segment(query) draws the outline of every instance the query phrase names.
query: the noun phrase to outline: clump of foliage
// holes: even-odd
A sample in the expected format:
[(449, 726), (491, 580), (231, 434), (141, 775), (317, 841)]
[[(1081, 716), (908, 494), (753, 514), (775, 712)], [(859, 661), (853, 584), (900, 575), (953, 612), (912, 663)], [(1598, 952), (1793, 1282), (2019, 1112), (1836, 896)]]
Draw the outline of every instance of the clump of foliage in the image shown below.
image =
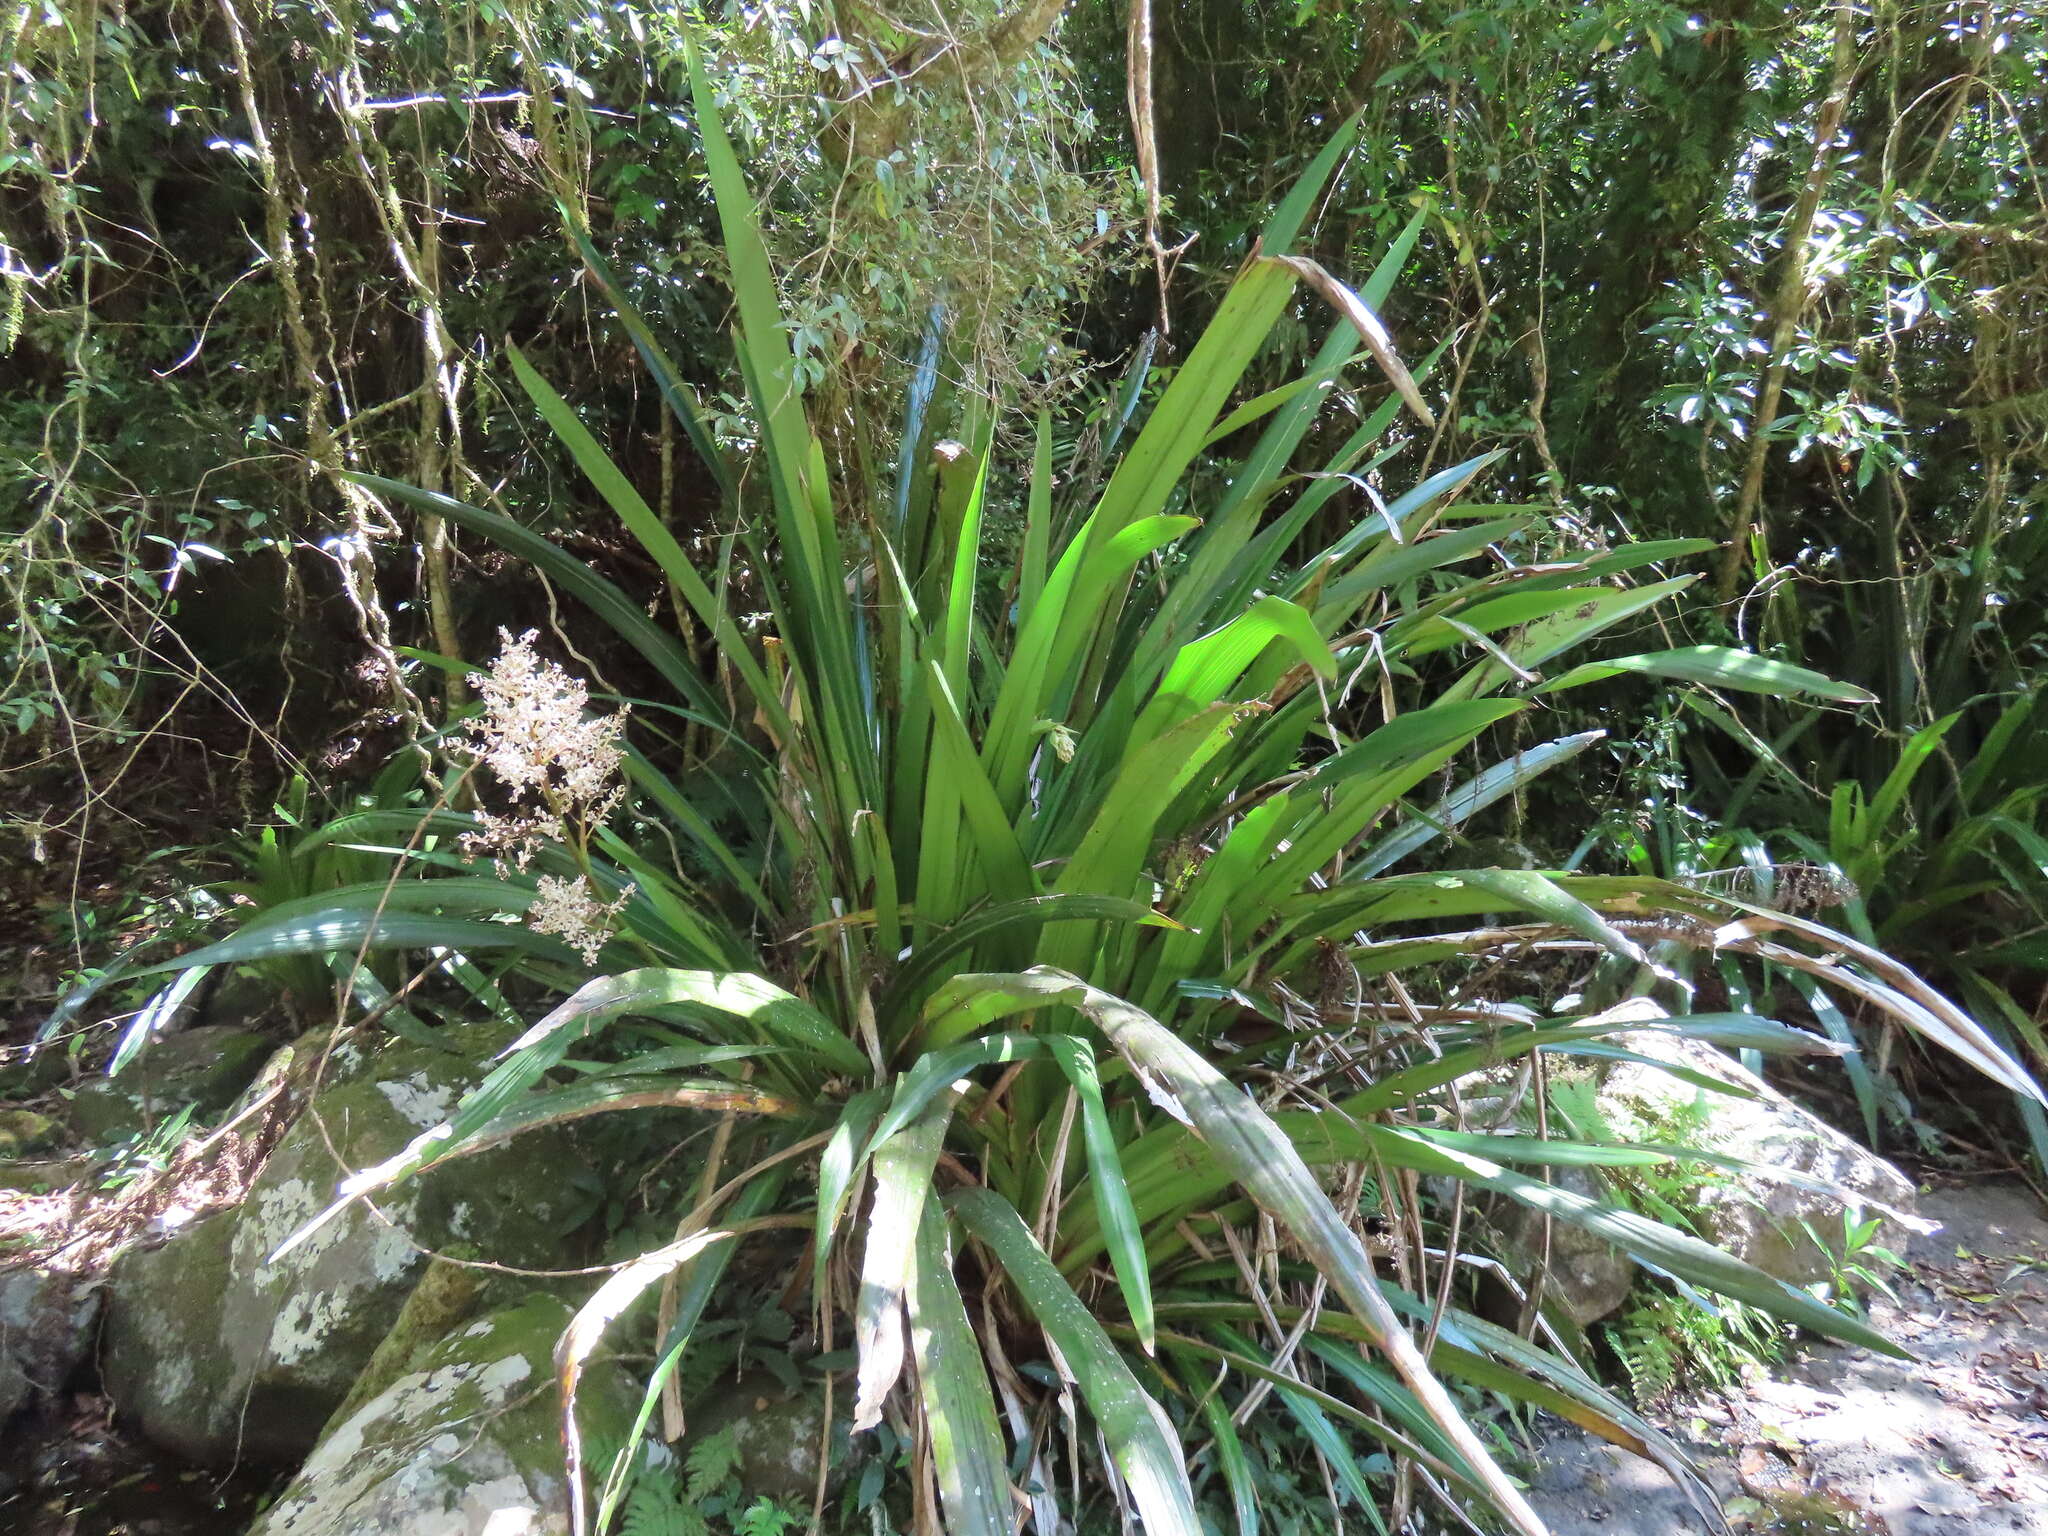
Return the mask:
[[(558, 200), (575, 210), (639, 304), (708, 360), (722, 322), (702, 283), (724, 260), (699, 183), (681, 172), (696, 132), (682, 45), (687, 26), (717, 55), (721, 104), (756, 162), (800, 369), (835, 398), (836, 452), (871, 433), (873, 404), (906, 384), (936, 303), (961, 339), (948, 364), (1057, 394), (1079, 366), (1062, 345), (1062, 318), (1130, 248), (1130, 179), (1084, 153), (1099, 130), (1047, 36), (1058, 6), (1017, 28), (993, 6), (948, 7), (940, 37), (849, 7), (831, 29), (813, 6), (562, 6), (411, 0), (379, 7), (139, 0), (80, 23), (48, 4), (11, 12), (0, 47), (0, 365), (12, 386), (0, 402), (0, 761), (29, 787), (0, 812), (9, 852), (54, 865), (100, 852), (100, 798), (128, 800), (186, 731), (241, 750), (244, 812), (316, 755), (323, 785), (371, 771), (381, 753), (424, 726), (443, 678), (405, 652), (414, 641), (450, 657), (489, 639), (502, 585), (465, 559), (443, 526), (344, 478), (368, 470), (575, 528), (541, 487), (569, 467), (502, 405), (516, 390), (491, 339), (513, 332), (602, 415), (609, 437), (635, 443), (661, 515), (689, 528), (711, 503), (667, 412), (634, 386), (621, 339), (602, 340), (556, 241)], [(743, 442), (752, 430), (742, 384), (710, 364), (692, 378), (714, 402), (711, 430)]]
[[(1076, 88), (1068, 61), (1045, 44), (1061, 5), (1009, 6), (970, 0), (912, 21), (869, 6), (848, 8), (822, 36), (808, 7), (764, 6), (713, 34), (725, 60), (715, 76), (725, 121), (765, 198), (763, 232), (778, 271), (796, 364), (807, 388), (830, 398), (856, 387), (869, 411), (907, 386), (933, 310), (944, 315), (950, 365), (989, 388), (1055, 393), (1079, 366), (1068, 335), (1070, 314), (1111, 260), (1128, 249), (1137, 191), (1093, 146), (1101, 127)], [(703, 19), (670, 16), (670, 45), (679, 55), (684, 28), (706, 35)]]
[[(1374, 316), (1413, 243), (1411, 227), (1356, 294), (1292, 248), (1350, 133), (1338, 134), (1265, 226), (1261, 245), (1104, 480), (1055, 484), (1048, 421), (1038, 420), (1014, 569), (996, 584), (980, 568), (999, 473), (996, 401), (972, 405), (966, 439), (935, 453), (916, 419), (890, 453), (893, 496), (841, 484), (811, 417), (751, 193), (696, 61), (691, 83), (730, 271), (754, 451), (729, 462), (647, 321), (618, 310), (732, 517), (716, 579), (708, 577), (561, 396), (515, 351), (510, 362), (529, 399), (691, 616), (713, 672), (616, 585), (519, 521), (427, 488), (366, 479), (367, 489), (504, 546), (597, 614), (671, 692), (635, 702), (616, 789), (555, 804), (581, 769), (500, 754), (520, 729), (612, 739), (617, 727), (550, 716), (565, 688), (533, 686), (501, 714), (473, 790), (546, 787), (515, 838), (468, 810), (347, 815), (320, 838), (400, 848), (388, 878), (294, 903), (165, 969), (273, 954), (423, 947), (497, 957), (566, 998), (526, 1029), (446, 1123), (344, 1187), (342, 1204), (532, 1127), (646, 1108), (696, 1108), (724, 1117), (712, 1166), (669, 1240), (619, 1269), (585, 1302), (558, 1353), (578, 1529), (616, 1517), (639, 1452), (593, 1461), (576, 1436), (575, 1392), (589, 1354), (626, 1310), (658, 1289), (669, 1298), (639, 1428), (715, 1308), (734, 1249), (783, 1229), (809, 1234), (808, 1297), (821, 1349), (851, 1337), (854, 1430), (897, 1416), (912, 1432), (916, 1518), (967, 1536), (1011, 1531), (1016, 1483), (1041, 1529), (1135, 1512), (1150, 1531), (1199, 1530), (1191, 1461), (1221, 1480), (1241, 1530), (1254, 1527), (1261, 1480), (1239, 1422), (1263, 1404), (1300, 1428), (1344, 1508), (1435, 1498), (1531, 1534), (1541, 1527), (1471, 1420), (1488, 1393), (1555, 1411), (1686, 1475), (1674, 1448), (1569, 1358), (1463, 1309), (1458, 1260), (1431, 1260), (1417, 1179), (1487, 1190), (1592, 1231), (1668, 1274), (1824, 1334), (1890, 1349), (1875, 1331), (1677, 1229), (1530, 1175), (1557, 1161), (1639, 1163), (1668, 1152), (1464, 1130), (1458, 1090), (1474, 1074), (1647, 1027), (1793, 1050), (1809, 1037), (1752, 1017), (1516, 1016), (1431, 979), (1538, 946), (1590, 960), (1592, 992), (1663, 986), (1652, 942), (1752, 956), (1846, 985), (2019, 1093), (2035, 1090), (1976, 1024), (1881, 954), (1787, 913), (1657, 880), (1487, 868), (1390, 874), (1405, 859), (1592, 741), (1586, 732), (1527, 748), (1451, 783), (1451, 764), (1555, 694), (1629, 673), (1852, 703), (1862, 695), (1811, 672), (1714, 646), (1568, 660), (1692, 580), (1620, 578), (1700, 551), (1682, 540), (1523, 560), (1540, 512), (1462, 500), (1488, 461), (1462, 461), (1356, 513), (1337, 506), (1403, 406), (1429, 414)], [(1233, 407), (1242, 379), (1307, 279), (1343, 316), (1303, 377)], [(1395, 389), (1297, 474), (1326, 399), (1368, 355)], [(601, 1067), (586, 1044), (627, 1017), (658, 1020), (677, 1038)], [(482, 833), (508, 858), (486, 875), (461, 840)], [(1225, 475), (1194, 474), (1201, 455), (1238, 441)], [(1368, 1234), (1375, 1215), (1396, 1235), (1383, 1265)], [(1074, 1459), (1095, 1473), (1074, 1489), (1051, 1470)]]
[(1681, 1387), (1727, 1388), (1739, 1384), (1744, 1366), (1769, 1363), (1782, 1357), (1788, 1339), (1765, 1313), (1730, 1302), (1703, 1307), (1697, 1299), (1678, 1297), (1661, 1290), (1649, 1290), (1639, 1297), (1606, 1332), (1637, 1402), (1648, 1409), (1666, 1400)]
[[(9, 26), (0, 113), (0, 359), (18, 385), (0, 405), (0, 759), (26, 776), (0, 822), (8, 851), (55, 872), (111, 853), (105, 805), (132, 803), (165, 756), (233, 738), (239, 815), (323, 747), (322, 787), (354, 777), (463, 691), (407, 650), (479, 655), (501, 621), (523, 629), (544, 601), (520, 562), (498, 563), (466, 532), (345, 477), (373, 470), (505, 512), (593, 557), (568, 455), (528, 426), (497, 336), (518, 334), (700, 564), (714, 563), (722, 494), (595, 310), (601, 288), (569, 277), (554, 210), (563, 201), (682, 360), (711, 436), (742, 457), (756, 440), (755, 409), (717, 342), (725, 255), (694, 152), (684, 36), (709, 39), (720, 106), (751, 164), (787, 329), (842, 511), (881, 518), (897, 505), (891, 466), (865, 462), (899, 393), (940, 390), (929, 415), (954, 440), (973, 436), (942, 391), (961, 377), (1053, 397), (1080, 381), (1101, 401), (1086, 434), (1107, 459), (1132, 412), (1152, 409), (1203, 312), (1230, 287), (1270, 204), (1356, 104), (1357, 138), (1293, 248), (1336, 272), (1360, 271), (1420, 212), (1416, 283), (1387, 318), (1446, 342), (1441, 403), (1416, 475), (1493, 451), (1496, 495), (1549, 506), (1573, 545), (1763, 530), (1725, 565), (1747, 598), (1665, 608), (1674, 638), (1738, 643), (1866, 686), (1881, 702), (1854, 723), (1791, 699), (1744, 716), (1741, 742), (1694, 714), (1673, 760), (1701, 825), (1757, 829), (1774, 858), (1833, 836), (1814, 808), (1854, 781), (1871, 809), (1920, 733), (1958, 716), (1867, 846), (1829, 855), (1909, 873), (1910, 892), (1868, 884), (1873, 929), (2039, 1062), (2041, 806), (1960, 778), (2040, 684), (2048, 347), (2041, 143), (2048, 42), (2021, 0), (1882, 9), (1765, 3), (1188, 4), (1160, 10), (1143, 36), (1116, 7), (964, 3), (913, 16), (864, 7), (467, 6), (452, 0), (347, 8), (139, 0), (78, 27), (60, 7), (27, 6)], [(1914, 1107), (1946, 1096), (1877, 1015), (1851, 1007), (1821, 1022), (1868, 1048), (1850, 1063), (1868, 1125), (1949, 1156)], [(1137, 251), (1138, 173), (1161, 196), (1174, 282), (1108, 282)], [(1310, 310), (1279, 314), (1248, 386), (1284, 383), (1319, 345)], [(113, 945), (109, 923), (71, 892), (45, 928), (82, 966)], [(1008, 554), (1023, 517), (998, 468), (983, 533)], [(1558, 795), (1538, 785), (1515, 812), (1545, 820), (1595, 786), (1585, 759)], [(1782, 795), (1742, 794), (1760, 742), (1791, 771)], [(1146, 79), (1153, 157), (1116, 129)], [(1116, 389), (1108, 366), (1135, 352), (1161, 364)], [(2037, 1158), (2048, 1155), (2048, 1124), (2020, 1105)]]
[(761, 1495), (748, 1495), (738, 1476), (739, 1455), (737, 1429), (730, 1425), (694, 1440), (678, 1474), (669, 1462), (644, 1461), (620, 1504), (619, 1536), (784, 1536), (804, 1525), (808, 1515)]
[[(1440, 454), (1503, 451), (1495, 483), (1607, 534), (1735, 536), (1714, 605), (1680, 603), (1669, 622), (1684, 635), (1746, 645), (1866, 686), (1879, 703), (1853, 723), (1788, 702), (1744, 717), (1739, 740), (1688, 707), (1666, 809), (1693, 812), (1703, 833), (1755, 831), (1779, 863), (1831, 863), (1775, 829), (1827, 845), (1828, 806), (1853, 783), (1871, 806), (1920, 733), (1958, 716), (1908, 796), (1887, 806), (1885, 879), (1856, 881), (1895, 928), (1890, 942), (2040, 1064), (2041, 970), (2026, 945), (2039, 919), (2040, 805), (1960, 780), (1979, 750), (2000, 746), (1999, 718), (2038, 693), (2045, 655), (2038, 616), (2048, 567), (2048, 190), (2037, 152), (2048, 124), (2048, 39), (2026, 3), (1869, 10), (1844, 5), (1605, 3), (1559, 9), (1522, 3), (1320, 4), (1257, 11), (1200, 0), (1157, 29), (1161, 132), (1187, 149), (1166, 159), (1173, 239), (1200, 230), (1182, 280), (1227, 282), (1248, 217), (1321, 141), (1327, 104), (1361, 102), (1360, 151), (1343, 170), (1311, 249), (1327, 266), (1350, 267), (1423, 204), (1432, 230), (1403, 319), (1455, 339)], [(1909, 1124), (1956, 1091), (1873, 1016), (1850, 1007), (1824, 1022), (1866, 1042), (1856, 1067), (1866, 1122), (1918, 1153), (1975, 1156)], [(1115, 60), (1100, 18), (1087, 19), (1079, 57)], [(1115, 62), (1086, 76), (1100, 102), (1123, 88)], [(2020, 1109), (2036, 1161), (2048, 1155), (2048, 1128)], [(1530, 819), (1551, 820), (1557, 805), (1539, 788)], [(1761, 757), (1772, 782), (1760, 796), (1749, 779)], [(1286, 340), (1303, 357), (1314, 341), (1299, 327)]]
[[(2033, 767), (2047, 748), (2036, 685), (1970, 697), (1913, 732), (1876, 731), (1814, 743), (1817, 719), (1794, 717), (1769, 740), (1697, 692), (1677, 700), (1642, 732), (1630, 803), (1610, 818), (1606, 839), (1629, 867), (1719, 889), (1735, 889), (1787, 910), (1821, 913), (1866, 944), (1894, 954), (1963, 999), (1990, 1034), (2025, 1061), (2048, 1062), (2039, 1014), (2039, 974), (2048, 958), (2037, 936), (2048, 923), (2048, 796)], [(1961, 1123), (1947, 1113), (1943, 1065), (1912, 1052), (1881, 1015), (1835, 1002), (1808, 977), (1765, 970), (1748, 980), (1724, 964), (1700, 985), (1720, 985), (1736, 1005), (1771, 1014), (1788, 1005), (1804, 1007), (1833, 1039), (1854, 1051), (1845, 1060), (1856, 1112), (1872, 1147), (1888, 1135), (1921, 1157), (1947, 1162), (1968, 1154), (1952, 1140)], [(2013, 1113), (2037, 1161), (2048, 1156), (2048, 1117), (2025, 1095), (2012, 1099)], [(1739, 741), (1750, 762), (1738, 777), (1716, 766), (1709, 747)], [(1972, 1103), (1962, 1141), (1973, 1143), (1983, 1117)]]

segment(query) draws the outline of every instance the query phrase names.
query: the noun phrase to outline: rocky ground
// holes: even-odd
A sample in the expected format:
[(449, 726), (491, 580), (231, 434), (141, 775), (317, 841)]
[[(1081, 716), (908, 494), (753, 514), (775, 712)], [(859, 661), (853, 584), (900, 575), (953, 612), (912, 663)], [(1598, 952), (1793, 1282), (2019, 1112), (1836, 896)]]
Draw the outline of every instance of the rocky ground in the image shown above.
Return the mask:
[[(1826, 1345), (1807, 1347), (1779, 1368), (1755, 1374), (1739, 1389), (1670, 1408), (1660, 1416), (1722, 1498), (1736, 1530), (1794, 1536), (2048, 1536), (2048, 1208), (2018, 1183), (1986, 1182), (1932, 1192), (1920, 1201), (1921, 1214), (1943, 1223), (1940, 1231), (1913, 1239), (1896, 1306), (1877, 1299), (1872, 1320), (1917, 1356), (1902, 1362)], [(1662, 1471), (1581, 1433), (1560, 1433), (1545, 1443), (1533, 1501), (1557, 1536), (1663, 1536), (1702, 1529)]]

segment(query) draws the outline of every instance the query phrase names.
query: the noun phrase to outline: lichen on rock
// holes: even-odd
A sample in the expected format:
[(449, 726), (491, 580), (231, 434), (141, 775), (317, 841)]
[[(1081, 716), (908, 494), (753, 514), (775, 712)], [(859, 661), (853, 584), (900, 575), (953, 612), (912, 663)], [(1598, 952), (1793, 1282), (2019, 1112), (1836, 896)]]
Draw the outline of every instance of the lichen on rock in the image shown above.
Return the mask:
[[(283, 1495), (250, 1532), (250, 1536), (556, 1536), (567, 1529), (558, 1396), (552, 1381), (552, 1352), (571, 1315), (563, 1302), (538, 1295), (479, 1320), (442, 1341), (416, 1369), (400, 1377), (340, 1423), (317, 1447)], [(621, 1373), (601, 1361), (587, 1374), (579, 1398), (579, 1419), (589, 1437), (622, 1442), (630, 1420), (630, 1399)]]
[(350, 1390), (435, 1251), (471, 1245), (508, 1264), (545, 1267), (560, 1259), (563, 1239), (589, 1210), (573, 1174), (579, 1163), (565, 1138), (548, 1132), (446, 1166), (337, 1218), (280, 1261), (276, 1249), (324, 1210), (347, 1173), (385, 1159), (441, 1118), (477, 1073), (471, 1058), (401, 1045), (368, 1059), (357, 1076), (323, 1089), (277, 1147), (240, 1208), (181, 1233), (161, 1250), (125, 1254), (112, 1273), (106, 1375), (113, 1399), (154, 1439), (196, 1460), (289, 1459), (305, 1453)]

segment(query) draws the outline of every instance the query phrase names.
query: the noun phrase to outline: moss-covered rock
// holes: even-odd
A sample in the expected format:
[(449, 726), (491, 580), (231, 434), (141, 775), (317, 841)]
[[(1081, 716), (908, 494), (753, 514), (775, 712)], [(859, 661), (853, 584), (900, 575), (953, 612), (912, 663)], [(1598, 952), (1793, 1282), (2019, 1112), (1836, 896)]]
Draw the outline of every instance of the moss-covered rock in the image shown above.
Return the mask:
[[(692, 1436), (696, 1440), (730, 1430), (735, 1440), (735, 1471), (744, 1492), (791, 1504), (806, 1504), (816, 1495), (820, 1450), (828, 1450), (825, 1435), (825, 1404), (821, 1384), (813, 1380), (794, 1392), (770, 1372), (753, 1372), (694, 1407), (689, 1419)], [(844, 1402), (833, 1422), (829, 1450), (828, 1492), (835, 1490), (844, 1478), (852, 1448)]]
[(31, 1047), (0, 1050), (0, 1102), (24, 1100), (37, 1097), (64, 1080), (68, 1070), (66, 1052), (54, 1046)]
[(92, 1173), (96, 1165), (90, 1156), (39, 1158), (16, 1162), (0, 1162), (0, 1188), (31, 1194), (41, 1194), (67, 1189)]
[(113, 1145), (144, 1133), (191, 1105), (198, 1118), (207, 1118), (226, 1108), (256, 1075), (272, 1052), (273, 1043), (262, 1035), (228, 1026), (209, 1024), (157, 1039), (116, 1077), (96, 1076), (83, 1081), (73, 1092), (68, 1110), (71, 1123), (82, 1139), (97, 1145)]
[(277, 1248), (324, 1211), (347, 1174), (383, 1160), (444, 1117), (479, 1071), (470, 1057), (404, 1047), (367, 1059), (352, 1076), (321, 1091), (271, 1156), (240, 1209), (180, 1235), (161, 1251), (125, 1255), (112, 1274), (107, 1375), (114, 1401), (156, 1439), (199, 1461), (297, 1457), (311, 1447), (390, 1328), (433, 1251), (473, 1250), (505, 1264), (547, 1268), (562, 1259), (563, 1240), (591, 1208), (578, 1161), (565, 1138), (540, 1133), (416, 1179), (372, 1205), (357, 1205), (274, 1263)]
[[(405, 1374), (337, 1426), (318, 1446), (276, 1504), (259, 1520), (248, 1536), (554, 1536), (568, 1529), (558, 1394), (552, 1380), (552, 1351), (571, 1313), (552, 1297), (534, 1296), (462, 1328), (439, 1345), (416, 1370)], [(631, 1398), (617, 1369), (600, 1362), (589, 1371), (579, 1392), (579, 1421), (586, 1440), (622, 1444), (631, 1421)]]
[(13, 1162), (49, 1150), (59, 1140), (59, 1127), (53, 1117), (24, 1109), (0, 1109), (0, 1161)]
[(116, 1263), (109, 1278), (107, 1319), (102, 1344), (102, 1376), (109, 1396), (151, 1440), (192, 1459), (208, 1459), (224, 1445), (232, 1449), (241, 1412), (241, 1389), (220, 1338), (220, 1305), (228, 1285), (236, 1213), (229, 1212), (193, 1225), (160, 1249), (130, 1249)]

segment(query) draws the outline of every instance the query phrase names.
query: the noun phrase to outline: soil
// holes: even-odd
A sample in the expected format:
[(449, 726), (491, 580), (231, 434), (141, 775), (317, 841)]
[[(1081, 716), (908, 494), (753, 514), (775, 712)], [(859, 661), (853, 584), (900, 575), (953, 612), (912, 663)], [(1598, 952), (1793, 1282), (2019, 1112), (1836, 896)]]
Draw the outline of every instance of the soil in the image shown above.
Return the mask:
[[(2048, 1207), (2022, 1184), (1986, 1181), (1924, 1196), (1920, 1212), (1943, 1227), (1914, 1241), (1895, 1287), (1898, 1304), (1873, 1297), (1872, 1322), (1917, 1357), (1904, 1362), (1827, 1344), (1812, 1344), (1769, 1372), (1758, 1370), (1737, 1390), (1668, 1407), (1653, 1415), (1688, 1451), (1727, 1509), (1734, 1531), (1762, 1536), (2048, 1536)], [(1531, 1500), (1557, 1536), (1670, 1536), (1703, 1528), (1661, 1470), (1575, 1430), (1551, 1436), (1540, 1449)]]
[(283, 1469), (247, 1466), (221, 1472), (193, 1467), (122, 1428), (105, 1397), (79, 1391), (64, 1398), (61, 1411), (41, 1413), (16, 1426), (8, 1440), (5, 1468), (0, 1468), (0, 1528), (16, 1536), (223, 1536), (246, 1529), (289, 1472)]

